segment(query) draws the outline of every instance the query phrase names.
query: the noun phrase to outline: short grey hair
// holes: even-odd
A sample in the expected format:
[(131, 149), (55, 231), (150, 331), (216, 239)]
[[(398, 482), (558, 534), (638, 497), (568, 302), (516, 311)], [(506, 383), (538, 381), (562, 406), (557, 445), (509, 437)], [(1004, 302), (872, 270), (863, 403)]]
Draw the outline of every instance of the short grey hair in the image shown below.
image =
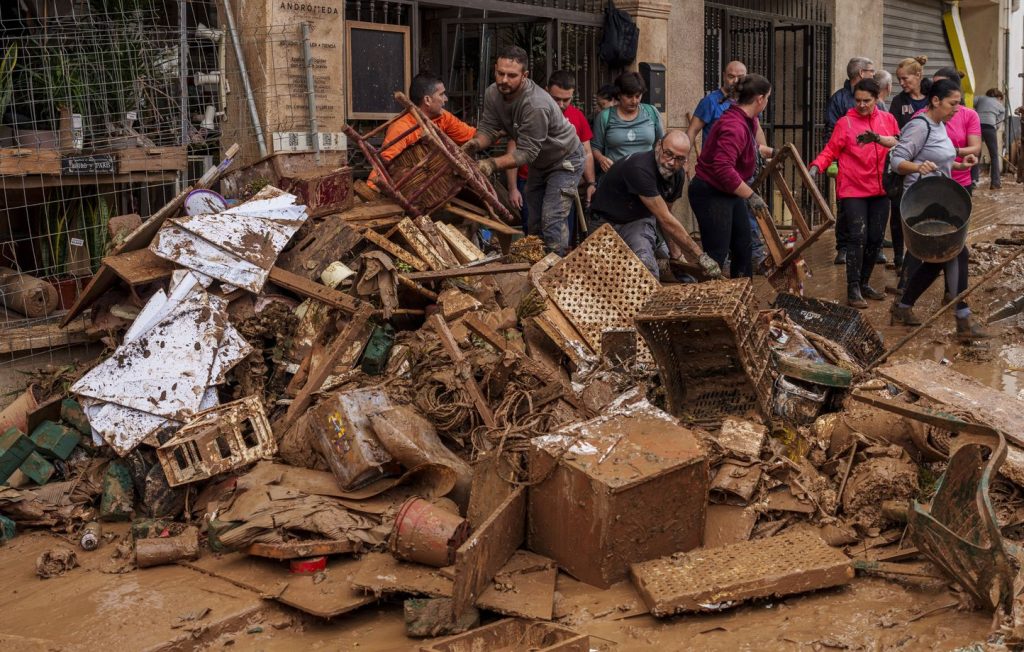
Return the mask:
[(874, 62), (869, 58), (857, 56), (850, 59), (847, 66), (847, 73), (848, 79), (852, 79), (860, 74), (863, 70), (874, 66)]
[(892, 85), (893, 79), (891, 73), (883, 69), (876, 72), (874, 76), (874, 79), (881, 89), (892, 89)]

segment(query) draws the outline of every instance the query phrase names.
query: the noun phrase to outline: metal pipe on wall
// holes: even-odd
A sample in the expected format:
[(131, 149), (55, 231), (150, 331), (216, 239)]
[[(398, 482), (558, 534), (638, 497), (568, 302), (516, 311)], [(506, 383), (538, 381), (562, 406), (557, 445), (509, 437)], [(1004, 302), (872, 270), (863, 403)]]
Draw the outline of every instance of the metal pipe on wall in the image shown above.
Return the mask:
[(309, 36), (310, 26), (308, 22), (302, 22), (301, 27), (306, 72), (307, 100), (309, 119), (310, 138), (312, 138), (315, 161), (318, 165), (321, 163), (320, 144), (316, 111), (316, 101), (311, 46)]

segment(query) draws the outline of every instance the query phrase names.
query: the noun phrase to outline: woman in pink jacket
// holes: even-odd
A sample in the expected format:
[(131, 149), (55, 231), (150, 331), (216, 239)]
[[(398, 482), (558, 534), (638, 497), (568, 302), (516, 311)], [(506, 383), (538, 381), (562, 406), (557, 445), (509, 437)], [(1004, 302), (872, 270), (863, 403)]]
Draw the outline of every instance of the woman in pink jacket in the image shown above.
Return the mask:
[(837, 122), (829, 142), (811, 164), (810, 171), (812, 177), (838, 159), (837, 195), (847, 218), (848, 242), (846, 261), (847, 303), (854, 308), (867, 308), (865, 297), (874, 300), (883, 300), (886, 294), (872, 288), (869, 283), (877, 255), (880, 250), (891, 203), (884, 192), (882, 180), (888, 149), (896, 145), (899, 130), (896, 120), (890, 113), (879, 110), (876, 105), (880, 91), (879, 84), (870, 78), (859, 81), (854, 87), (855, 106)]

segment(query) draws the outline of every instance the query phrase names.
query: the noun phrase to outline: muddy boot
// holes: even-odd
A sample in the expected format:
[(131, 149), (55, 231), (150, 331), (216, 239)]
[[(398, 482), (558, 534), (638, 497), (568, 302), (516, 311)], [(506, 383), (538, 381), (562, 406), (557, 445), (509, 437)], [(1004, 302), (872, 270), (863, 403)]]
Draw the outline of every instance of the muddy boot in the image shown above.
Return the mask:
[(991, 338), (992, 334), (980, 327), (969, 316), (964, 318), (956, 317), (956, 331), (957, 339), (961, 341), (968, 341)]
[(856, 284), (852, 284), (848, 286), (847, 298), (847, 302), (849, 306), (860, 309), (865, 309), (868, 307), (867, 303), (862, 295), (860, 286)]
[(922, 323), (918, 317), (913, 313), (912, 306), (902, 307), (895, 301), (890, 309), (891, 317), (890, 325), (897, 324), (901, 324), (907, 326), (917, 326)]
[(877, 290), (876, 290), (867, 284), (861, 284), (860, 289), (861, 293), (864, 298), (877, 301), (885, 300), (886, 294)]

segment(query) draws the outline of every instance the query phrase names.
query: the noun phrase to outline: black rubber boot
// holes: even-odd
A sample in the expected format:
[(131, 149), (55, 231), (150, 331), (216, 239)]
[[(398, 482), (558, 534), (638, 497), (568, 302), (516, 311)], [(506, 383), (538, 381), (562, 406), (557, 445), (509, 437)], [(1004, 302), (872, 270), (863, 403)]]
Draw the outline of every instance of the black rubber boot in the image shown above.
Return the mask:
[(848, 285), (847, 302), (849, 306), (860, 309), (864, 309), (868, 307), (868, 305), (861, 293), (861, 289), (859, 285), (855, 284)]

